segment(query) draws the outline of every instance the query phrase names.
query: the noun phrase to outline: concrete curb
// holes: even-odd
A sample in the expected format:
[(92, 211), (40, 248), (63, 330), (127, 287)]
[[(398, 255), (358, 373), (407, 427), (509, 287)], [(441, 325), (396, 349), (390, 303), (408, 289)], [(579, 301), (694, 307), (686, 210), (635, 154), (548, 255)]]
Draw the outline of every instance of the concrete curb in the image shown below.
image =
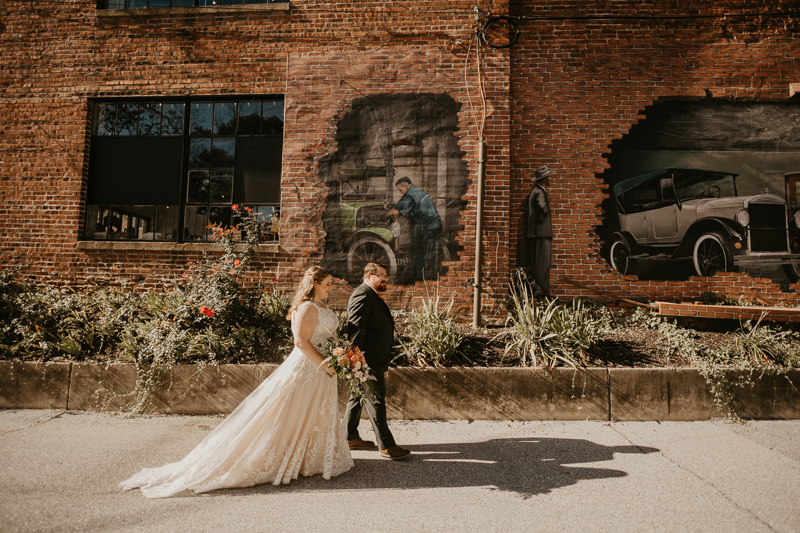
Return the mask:
[[(601, 420), (636, 421), (652, 420), (693, 421), (725, 416), (714, 404), (712, 395), (705, 380), (696, 369), (595, 368), (586, 370), (515, 368), (391, 368), (387, 375), (388, 415), (394, 419), (553, 420)], [(0, 361), (0, 408), (33, 409), (120, 410), (133, 401), (130, 393), (135, 389), (136, 375), (134, 366), (129, 364), (28, 363)], [(229, 413), (275, 369), (278, 365), (227, 365), (213, 366), (177, 365), (165, 377), (164, 386), (152, 399), (152, 409), (157, 412), (175, 414), (206, 414)], [(727, 381), (734, 383), (747, 382), (736, 387), (737, 412), (745, 418), (800, 419), (800, 370), (792, 370), (786, 376), (754, 375), (731, 371)], [(344, 407), (346, 392), (344, 385), (339, 382), (340, 407)]]

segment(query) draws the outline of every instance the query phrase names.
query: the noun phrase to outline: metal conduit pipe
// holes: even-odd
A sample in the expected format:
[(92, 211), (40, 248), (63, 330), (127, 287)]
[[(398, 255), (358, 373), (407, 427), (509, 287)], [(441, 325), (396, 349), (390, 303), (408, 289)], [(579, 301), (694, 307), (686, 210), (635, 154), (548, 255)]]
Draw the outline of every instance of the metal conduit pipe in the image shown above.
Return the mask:
[(479, 327), (481, 323), (482, 260), (483, 248), (482, 232), (483, 228), (484, 190), (485, 174), (486, 154), (487, 146), (485, 140), (481, 139), (479, 142), (478, 163), (478, 179), (477, 202), (476, 227), (475, 268), (473, 282), (474, 291), (473, 304), (473, 327)]

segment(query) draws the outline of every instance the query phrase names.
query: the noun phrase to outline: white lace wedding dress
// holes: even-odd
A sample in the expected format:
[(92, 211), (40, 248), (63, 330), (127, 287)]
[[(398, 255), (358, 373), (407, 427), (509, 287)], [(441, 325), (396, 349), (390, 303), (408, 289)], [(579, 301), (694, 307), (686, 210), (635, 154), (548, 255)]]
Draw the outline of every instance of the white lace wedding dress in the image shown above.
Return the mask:
[[(320, 474), (326, 479), (347, 472), (354, 464), (342, 430), (339, 416), (336, 378), (329, 375), (295, 348), (285, 362), (257, 388), (195, 448), (181, 461), (158, 468), (146, 468), (119, 485), (126, 490), (140, 488), (147, 498), (167, 497), (184, 490), (192, 490), (199, 493), (222, 488), (251, 486), (262, 483), (285, 484), (299, 477)], [(310, 301), (300, 305), (314, 305), (320, 314), (310, 341), (316, 346), (325, 343), (334, 336), (337, 326), (337, 317), (330, 309), (322, 308)]]

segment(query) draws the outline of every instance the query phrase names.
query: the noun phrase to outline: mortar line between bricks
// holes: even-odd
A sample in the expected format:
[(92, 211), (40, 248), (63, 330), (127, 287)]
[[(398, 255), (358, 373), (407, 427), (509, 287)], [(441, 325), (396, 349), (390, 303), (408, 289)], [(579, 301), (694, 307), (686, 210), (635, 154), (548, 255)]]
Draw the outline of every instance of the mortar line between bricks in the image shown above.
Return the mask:
[[(737, 508), (746, 512), (756, 520), (764, 525), (771, 531), (778, 532), (774, 528), (749, 509), (740, 505), (723, 491), (713, 483), (692, 470), (666, 455), (659, 447), (658, 454), (677, 467), (686, 472), (687, 472), (707, 485), (711, 487)], [(633, 446), (643, 451), (640, 445), (636, 444), (628, 438), (628, 436), (615, 428), (612, 422), (609, 427)], [(649, 445), (650, 448), (656, 448), (655, 446)]]

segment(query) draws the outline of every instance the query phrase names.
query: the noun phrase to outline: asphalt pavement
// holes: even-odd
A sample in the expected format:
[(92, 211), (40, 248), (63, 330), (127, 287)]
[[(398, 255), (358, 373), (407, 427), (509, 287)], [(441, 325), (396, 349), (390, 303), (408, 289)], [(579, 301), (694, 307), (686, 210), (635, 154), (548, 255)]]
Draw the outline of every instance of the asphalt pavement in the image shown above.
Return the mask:
[[(380, 459), (376, 451), (354, 451), (355, 468), (327, 482), (319, 476), (300, 479), (289, 485), (223, 490), (200, 495), (185, 492), (163, 500), (148, 500), (137, 491), (122, 492), (117, 483), (141, 469), (180, 460), (223, 418), (195, 416), (157, 416), (132, 418), (84, 411), (0, 410), (0, 531), (5, 532), (230, 532), (317, 531), (380, 532), (477, 531), (740, 532), (800, 531), (800, 421), (755, 421), (743, 426), (729, 421), (689, 422), (635, 422), (389, 421), (397, 441), (414, 452), (408, 461)], [(370, 438), (369, 424), (362, 421), (362, 437)]]

